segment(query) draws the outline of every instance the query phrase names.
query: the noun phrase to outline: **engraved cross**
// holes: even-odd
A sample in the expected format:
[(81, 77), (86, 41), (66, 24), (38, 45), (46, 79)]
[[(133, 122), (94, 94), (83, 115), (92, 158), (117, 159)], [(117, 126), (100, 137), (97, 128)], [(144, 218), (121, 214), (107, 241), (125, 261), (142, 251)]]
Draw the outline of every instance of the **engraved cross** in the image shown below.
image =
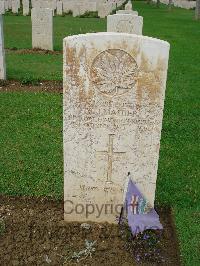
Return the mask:
[(97, 153), (101, 155), (106, 155), (107, 157), (107, 178), (106, 182), (111, 183), (112, 183), (112, 177), (113, 161), (115, 156), (116, 158), (116, 155), (121, 155), (127, 153), (125, 152), (114, 152), (113, 147), (114, 134), (109, 134), (109, 139), (108, 150), (106, 151), (98, 151)]

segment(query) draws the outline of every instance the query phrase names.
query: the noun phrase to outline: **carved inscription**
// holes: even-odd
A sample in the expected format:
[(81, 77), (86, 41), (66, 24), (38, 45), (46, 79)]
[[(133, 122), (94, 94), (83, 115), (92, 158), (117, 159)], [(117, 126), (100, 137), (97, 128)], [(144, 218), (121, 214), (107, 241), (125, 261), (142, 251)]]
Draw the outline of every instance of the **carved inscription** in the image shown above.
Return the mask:
[(136, 75), (138, 69), (137, 64), (133, 57), (124, 51), (119, 49), (109, 49), (104, 51), (98, 55), (94, 60), (91, 69), (91, 78), (94, 88), (98, 90), (102, 95), (109, 97), (119, 96), (124, 94), (128, 92), (134, 88)]

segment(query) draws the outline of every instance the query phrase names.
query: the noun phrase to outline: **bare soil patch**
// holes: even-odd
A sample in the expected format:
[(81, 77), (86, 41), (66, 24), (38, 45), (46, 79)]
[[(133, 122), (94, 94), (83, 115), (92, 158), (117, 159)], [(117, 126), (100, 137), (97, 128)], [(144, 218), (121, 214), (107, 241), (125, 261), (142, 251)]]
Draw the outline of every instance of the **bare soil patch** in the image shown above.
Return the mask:
[[(63, 86), (62, 81), (39, 81), (35, 83), (37, 84), (22, 84), (21, 82), (12, 80), (7, 80), (5, 81), (1, 81), (0, 84), (0, 92), (24, 91), (25, 92), (55, 92), (62, 93), (63, 91)], [(33, 82), (35, 82), (34, 80)]]
[[(164, 226), (164, 230), (160, 239), (162, 249), (159, 251), (162, 256), (162, 262), (158, 261), (155, 250), (155, 256), (151, 256), (148, 261), (145, 257), (145, 246), (141, 245), (141, 241), (135, 242), (135, 249), (140, 248), (140, 254), (144, 255), (138, 262), (133, 254), (125, 250), (126, 244), (122, 236), (118, 225), (112, 225), (105, 223), (102, 224), (90, 223), (91, 227), (88, 229), (81, 227), (80, 223), (67, 223), (63, 221), (63, 201), (57, 201), (45, 198), (17, 197), (0, 196), (0, 213), (1, 221), (3, 220), (5, 224), (5, 230), (1, 233), (0, 240), (0, 265), (70, 265), (91, 265), (95, 266), (102, 265), (118, 265), (122, 266), (137, 265), (180, 265), (179, 256), (179, 251), (172, 217), (170, 209), (166, 208), (159, 208), (158, 211)], [(95, 251), (92, 256), (82, 260), (78, 263), (75, 261), (66, 261), (66, 258), (70, 256), (75, 250), (77, 252), (84, 249), (86, 239), (92, 241), (96, 241), (95, 246)]]
[(6, 52), (20, 54), (54, 54), (54, 55), (58, 54), (62, 54), (62, 51), (57, 51), (45, 50), (36, 48), (32, 49), (18, 49), (12, 48), (8, 48), (7, 47)]

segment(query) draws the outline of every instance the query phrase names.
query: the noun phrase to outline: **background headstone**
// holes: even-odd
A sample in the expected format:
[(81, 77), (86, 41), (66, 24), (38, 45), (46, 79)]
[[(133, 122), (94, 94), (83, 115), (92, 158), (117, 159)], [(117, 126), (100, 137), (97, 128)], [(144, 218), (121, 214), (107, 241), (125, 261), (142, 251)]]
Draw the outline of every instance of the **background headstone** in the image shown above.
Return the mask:
[(74, 2), (76, 1), (70, 0), (72, 1), (67, 0), (63, 0), (63, 11), (66, 13), (70, 12), (68, 11), (73, 11), (73, 9), (76, 3)]
[(5, 57), (4, 44), (4, 40), (3, 25), (3, 18), (1, 14), (0, 16), (0, 79), (6, 79), (6, 72)]
[(107, 31), (110, 32), (121, 32), (135, 34), (142, 35), (143, 23), (143, 17), (139, 16), (132, 15), (128, 14), (116, 14), (114, 15), (109, 15), (107, 18)]
[(44, 8), (33, 8), (31, 12), (32, 28), (32, 47), (34, 48), (38, 48), (48, 50), (53, 50), (53, 13), (52, 9)]
[(72, 12), (73, 10), (73, 16), (75, 17), (81, 15), (82, 15), (89, 10), (88, 6), (84, 3), (80, 1), (81, 2), (76, 3), (74, 6)]
[(12, 13), (17, 14), (18, 13), (19, 5), (18, 1), (14, 0), (12, 0)]
[(1, 0), (0, 3), (0, 14), (5, 14), (5, 5), (4, 1)]
[(133, 8), (132, 9), (132, 4), (130, 0), (125, 6), (125, 10), (132, 10)]
[(113, 9), (113, 5), (109, 3), (104, 3), (106, 4), (99, 5), (98, 8), (98, 15), (100, 18), (104, 18), (109, 15), (112, 11)]
[(116, 14), (127, 14), (138, 15), (138, 12), (137, 11), (129, 10), (120, 10), (116, 11)]
[[(64, 125), (63, 129), (64, 139), (64, 205), (66, 221), (102, 221), (114, 222), (121, 209), (124, 186), (128, 171), (133, 176), (134, 182), (153, 207), (155, 194), (161, 132), (168, 62), (169, 44), (160, 40), (132, 34), (120, 33), (97, 33), (68, 37), (64, 39), (64, 69), (63, 113)], [(89, 205), (92, 213), (88, 216), (85, 211)], [(97, 207), (102, 210), (99, 217)], [(105, 204), (110, 209), (105, 212)]]
[(8, 0), (8, 9), (12, 9), (12, 0)]
[(74, 5), (73, 10), (73, 17), (76, 17), (81, 15), (80, 5), (79, 4), (75, 4), (77, 5)]
[(25, 16), (29, 15), (29, 0), (24, 0), (22, 1), (23, 11), (23, 15)]
[(8, 11), (9, 9), (9, 1), (7, 0), (4, 1), (5, 5), (5, 10)]
[(57, 15), (62, 15), (63, 13), (63, 5), (62, 1), (57, 1)]

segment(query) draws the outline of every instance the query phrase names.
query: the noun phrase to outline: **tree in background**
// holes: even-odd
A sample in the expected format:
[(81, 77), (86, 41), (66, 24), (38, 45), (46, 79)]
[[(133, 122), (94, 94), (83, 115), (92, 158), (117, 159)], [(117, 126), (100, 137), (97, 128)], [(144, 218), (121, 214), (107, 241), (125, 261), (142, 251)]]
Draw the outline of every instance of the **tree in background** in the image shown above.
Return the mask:
[(200, 20), (200, 0), (196, 0), (196, 5), (195, 16), (196, 20)]

